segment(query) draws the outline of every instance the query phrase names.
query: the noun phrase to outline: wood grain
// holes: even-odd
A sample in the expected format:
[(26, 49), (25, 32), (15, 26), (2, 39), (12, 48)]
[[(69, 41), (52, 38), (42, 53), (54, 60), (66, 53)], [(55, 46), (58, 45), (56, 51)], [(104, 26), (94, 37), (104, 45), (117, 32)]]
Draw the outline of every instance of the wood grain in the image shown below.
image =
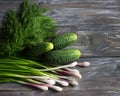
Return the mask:
[[(55, 20), (57, 21), (57, 25), (59, 26), (59, 32), (63, 33), (64, 32), (74, 32), (78, 34), (78, 42), (70, 47), (76, 47), (80, 49), (83, 54), (82, 55), (83, 57), (90, 56), (120, 56), (120, 1), (118, 0), (90, 0), (92, 1), (86, 0), (41, 0), (31, 0), (31, 2), (35, 2), (38, 3), (39, 6), (47, 6), (49, 9), (47, 13), (50, 16)], [(20, 3), (24, 0), (10, 0), (12, 1), (6, 0), (0, 0), (0, 22), (2, 22), (5, 15), (7, 9), (11, 9), (18, 10)], [(1, 28), (2, 27), (2, 23), (0, 23)]]
[[(52, 90), (45, 92), (32, 88), (26, 86), (13, 83), (8, 83), (0, 84), (0, 96), (120, 96), (120, 0), (30, 0), (31, 2), (35, 2), (40, 6), (47, 6), (49, 9), (47, 13), (47, 15), (52, 17), (57, 22), (58, 28), (58, 32), (62, 33), (69, 32), (74, 32), (78, 34), (78, 42), (72, 45), (71, 46), (71, 47), (78, 48), (80, 49), (84, 58), (80, 58), (78, 61), (82, 62), (83, 61), (89, 61), (92, 65), (86, 68), (78, 68), (83, 76), (82, 80), (77, 81), (79, 82), (79, 86), (74, 87), (70, 87), (64, 88), (63, 92), (55, 92)], [(2, 31), (3, 26), (2, 23), (7, 10), (12, 9), (17, 11), (18, 10), (19, 6), (23, 0), (0, 0), (0, 37), (3, 30)]]
[(119, 96), (120, 94), (120, 58), (111, 58), (106, 57), (102, 58), (82, 58), (78, 60), (80, 62), (84, 61), (88, 61), (92, 64), (90, 66), (85, 68), (81, 68), (77, 67), (83, 75), (83, 78), (77, 82), (79, 82), (79, 85), (75, 87), (64, 87), (64, 88), (63, 92), (55, 92), (52, 90), (50, 90), (46, 92), (41, 91), (37, 89), (32, 88), (25, 86), (13, 83), (14, 84), (9, 83), (3, 84), (0, 85), (0, 96), (35, 96), (94, 96), (92, 95), (99, 96)]

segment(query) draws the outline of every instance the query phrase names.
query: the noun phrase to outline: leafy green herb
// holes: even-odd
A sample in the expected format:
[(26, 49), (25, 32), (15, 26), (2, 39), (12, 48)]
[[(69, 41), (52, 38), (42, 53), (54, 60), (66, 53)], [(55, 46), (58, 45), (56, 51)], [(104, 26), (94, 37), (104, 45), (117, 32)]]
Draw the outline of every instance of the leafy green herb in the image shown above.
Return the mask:
[(27, 1), (29, 0), (25, 0), (21, 6), (20, 15), (20, 21), (23, 26), (21, 27), (23, 27), (25, 32), (23, 32), (27, 34), (26, 35), (27, 39), (26, 37), (27, 44), (32, 43), (39, 43), (44, 41), (45, 39), (55, 36), (55, 21), (48, 16), (47, 16), (44, 14), (42, 13), (44, 13), (48, 10), (45, 8), (40, 8), (35, 4), (31, 4)]
[(1, 38), (0, 47), (0, 56), (17, 55), (16, 54), (16, 52), (21, 50), (25, 47), (23, 47), (24, 43), (23, 44), (24, 40), (23, 42), (24, 35), (23, 34), (22, 35), (23, 31), (22, 27), (19, 21), (18, 22), (18, 18), (15, 12), (16, 11), (9, 10), (5, 18), (4, 25), (4, 33), (3, 33), (4, 35), (2, 39)]
[(54, 37), (55, 35), (55, 21), (48, 16), (47, 16), (43, 13), (46, 12), (46, 8), (39, 8), (36, 4), (32, 4), (27, 0), (25, 0), (22, 4), (20, 10), (18, 14), (15, 13), (17, 12), (10, 10), (9, 10), (5, 18), (4, 27), (4, 35), (0, 43), (0, 56), (16, 56), (16, 54), (23, 50), (26, 46), (31, 45), (37, 45), (37, 44), (42, 42), (51, 37)]

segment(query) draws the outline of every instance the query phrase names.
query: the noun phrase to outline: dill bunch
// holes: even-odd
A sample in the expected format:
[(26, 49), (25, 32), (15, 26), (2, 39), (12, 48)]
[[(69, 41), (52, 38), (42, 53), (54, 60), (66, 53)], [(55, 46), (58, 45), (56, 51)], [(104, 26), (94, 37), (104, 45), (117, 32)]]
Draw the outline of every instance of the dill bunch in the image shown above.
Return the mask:
[(21, 24), (18, 20), (18, 18), (15, 12), (16, 11), (10, 10), (7, 12), (6, 18), (5, 16), (4, 27), (4, 32), (2, 37), (0, 41), (0, 56), (6, 56), (15, 55), (17, 51), (19, 51), (23, 49), (24, 47), (23, 48), (24, 43), (23, 39), (24, 37), (22, 33), (23, 33), (23, 30)]
[(27, 38), (26, 39), (27, 44), (34, 43), (38, 43), (42, 42), (48, 38), (50, 38), (54, 36), (55, 36), (55, 22), (51, 17), (47, 16), (44, 14), (47, 10), (47, 8), (40, 8), (36, 5), (38, 4), (32, 4), (27, 1), (29, 0), (25, 0), (21, 6), (20, 15), (19, 13), (20, 17), (19, 20), (23, 26), (22, 26), (25, 31), (26, 34), (25, 34)]
[(56, 35), (55, 32), (56, 27), (55, 25), (55, 21), (51, 18), (50, 17), (45, 15), (44, 13), (47, 11), (46, 8), (40, 8), (35, 4), (30, 3), (29, 0), (24, 0), (24, 1), (21, 5), (19, 12), (17, 14), (15, 11), (11, 10), (8, 11), (5, 18), (4, 23), (4, 30), (2, 38), (0, 40), (0, 56), (15, 56), (20, 52), (25, 49), (26, 46), (32, 45), (36, 45), (47, 40), (49, 38), (51, 38), (55, 36)]

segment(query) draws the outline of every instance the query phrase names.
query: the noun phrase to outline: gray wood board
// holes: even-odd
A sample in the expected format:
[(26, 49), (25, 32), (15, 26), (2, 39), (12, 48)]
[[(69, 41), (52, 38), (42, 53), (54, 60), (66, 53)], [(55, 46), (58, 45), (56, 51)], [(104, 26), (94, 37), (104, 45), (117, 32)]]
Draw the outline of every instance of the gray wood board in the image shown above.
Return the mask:
[(82, 58), (78, 60), (79, 62), (88, 61), (92, 64), (88, 67), (83, 68), (79, 68), (77, 67), (78, 71), (79, 69), (83, 77), (82, 79), (78, 80), (79, 84), (78, 86), (74, 87), (64, 87), (64, 90), (61, 92), (55, 92), (51, 90), (44, 92), (37, 89), (32, 88), (25, 86), (13, 83), (0, 84), (0, 96), (120, 96), (120, 58), (111, 58), (106, 57), (102, 58)]
[[(41, 6), (46, 6), (50, 9), (49, 10), (47, 13), (47, 15), (51, 16), (53, 19), (57, 21), (57, 25), (59, 26), (58, 31), (62, 33), (65, 32), (74, 32), (78, 34), (78, 42), (75, 44), (70, 46), (73, 47), (78, 48), (81, 50), (82, 54), (83, 57), (90, 56), (120, 56), (120, 1), (118, 0), (32, 0), (30, 1), (38, 3)], [(20, 4), (23, 0), (0, 0), (0, 22), (2, 22), (3, 18), (4, 17), (7, 10), (9, 9), (13, 9), (18, 10), (18, 8)], [(2, 27), (2, 23), (0, 23), (1, 28)]]

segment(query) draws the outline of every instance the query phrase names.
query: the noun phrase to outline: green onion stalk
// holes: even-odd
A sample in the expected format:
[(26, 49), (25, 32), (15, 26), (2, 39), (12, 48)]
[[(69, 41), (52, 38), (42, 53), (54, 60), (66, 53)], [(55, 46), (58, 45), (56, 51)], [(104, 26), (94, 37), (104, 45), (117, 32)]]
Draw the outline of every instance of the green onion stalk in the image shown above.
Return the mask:
[(0, 82), (2, 83), (9, 82), (13, 82), (22, 84), (31, 86), (36, 87), (40, 89), (45, 91), (49, 88), (53, 89), (57, 91), (62, 91), (62, 87), (54, 85), (57, 83), (62, 86), (68, 86), (69, 84), (74, 85), (78, 85), (77, 81), (73, 78), (81, 78), (81, 75), (77, 69), (74, 69), (74, 67), (81, 64), (82, 68), (84, 65), (85, 67), (85, 63), (82, 64), (83, 63), (74, 62), (66, 65), (53, 67), (44, 65), (43, 63), (38, 62), (21, 58), (12, 57), (9, 57), (5, 58), (1, 58), (0, 61)]

